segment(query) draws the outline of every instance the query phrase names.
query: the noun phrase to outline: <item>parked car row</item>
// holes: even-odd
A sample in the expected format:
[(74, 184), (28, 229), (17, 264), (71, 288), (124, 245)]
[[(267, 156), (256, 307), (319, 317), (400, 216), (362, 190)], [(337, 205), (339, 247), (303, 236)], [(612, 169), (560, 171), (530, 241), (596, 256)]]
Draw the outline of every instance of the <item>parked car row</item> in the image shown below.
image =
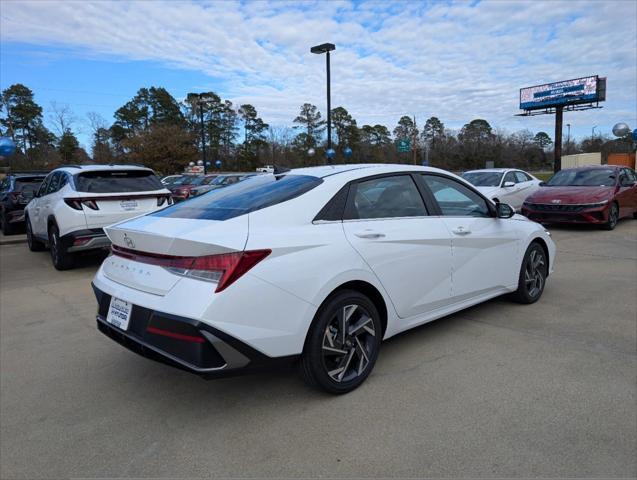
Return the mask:
[(6, 176), (0, 183), (0, 227), (5, 235), (9, 235), (13, 233), (17, 225), (22, 225), (24, 221), (24, 209), (28, 202), (33, 198), (41, 183), (46, 176), (46, 172), (15, 172)]
[(225, 173), (223, 174), (205, 174), (199, 175), (193, 174), (173, 175), (165, 177), (161, 179), (162, 183), (169, 189), (175, 202), (182, 201), (218, 188), (222, 188), (257, 174), (258, 173)]
[(493, 201), (509, 203), (527, 217), (543, 224), (562, 223), (586, 223), (595, 224), (610, 230), (614, 229), (619, 219), (629, 217), (637, 218), (637, 176), (634, 170), (628, 167), (609, 165), (598, 165), (562, 170), (553, 175), (547, 182), (542, 182), (526, 172), (514, 169), (488, 169), (465, 172), (462, 176)]

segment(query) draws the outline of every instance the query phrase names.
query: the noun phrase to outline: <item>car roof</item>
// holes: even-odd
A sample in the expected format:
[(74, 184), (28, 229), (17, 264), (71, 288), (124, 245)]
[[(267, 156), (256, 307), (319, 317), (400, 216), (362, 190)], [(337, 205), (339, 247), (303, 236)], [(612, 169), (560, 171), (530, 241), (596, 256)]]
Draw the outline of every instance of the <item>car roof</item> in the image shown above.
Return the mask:
[(581, 166), (565, 169), (562, 170), (582, 170), (601, 169), (617, 169), (623, 167), (619, 165), (588, 165), (586, 166)]
[(346, 164), (344, 165), (329, 165), (298, 168), (285, 173), (297, 175), (306, 175), (313, 176), (325, 179), (331, 177), (337, 178), (341, 181), (345, 176), (347, 181), (358, 178), (389, 173), (394, 173), (410, 171), (419, 172), (444, 173), (449, 173), (444, 170), (432, 167), (426, 167), (417, 165), (399, 164)]
[(509, 168), (487, 168), (489, 169), (484, 168), (486, 169), (481, 169), (469, 170), (463, 173), (485, 172), (503, 173), (509, 171), (522, 171), (521, 169)]
[(119, 164), (99, 165), (69, 165), (58, 167), (53, 171), (64, 171), (68, 173), (74, 174), (82, 172), (101, 171), (130, 170), (149, 171), (153, 171), (150, 168), (138, 165), (123, 164)]

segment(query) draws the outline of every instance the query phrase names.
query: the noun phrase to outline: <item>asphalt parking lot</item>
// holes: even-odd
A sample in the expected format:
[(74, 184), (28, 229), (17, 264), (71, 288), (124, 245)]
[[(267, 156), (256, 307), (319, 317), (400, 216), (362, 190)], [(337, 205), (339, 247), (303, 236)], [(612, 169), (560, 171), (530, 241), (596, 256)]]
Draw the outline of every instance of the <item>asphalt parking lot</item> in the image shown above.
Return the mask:
[(76, 271), (58, 272), (53, 269), (47, 252), (29, 253), (25, 244), (0, 245), (0, 478), (131, 477), (411, 477), (634, 477), (637, 473), (637, 220), (624, 220), (611, 232), (588, 228), (552, 228), (560, 256), (540, 303), (526, 307), (498, 299), (413, 330), (384, 344), (377, 366), (366, 384), (349, 395), (335, 397), (309, 390), (291, 370), (210, 381), (140, 358), (100, 334), (95, 327), (95, 301), (89, 283), (103, 256), (85, 257)]

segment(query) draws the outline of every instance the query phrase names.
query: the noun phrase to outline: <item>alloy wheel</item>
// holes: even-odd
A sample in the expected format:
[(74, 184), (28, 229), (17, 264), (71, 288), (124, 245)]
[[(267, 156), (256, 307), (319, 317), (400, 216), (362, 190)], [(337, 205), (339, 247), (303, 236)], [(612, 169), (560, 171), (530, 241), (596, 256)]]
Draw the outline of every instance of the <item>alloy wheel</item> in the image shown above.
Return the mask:
[(532, 297), (538, 296), (542, 291), (545, 279), (545, 266), (544, 255), (537, 249), (531, 250), (531, 252), (525, 268), (525, 283), (528, 294)]
[(362, 305), (350, 304), (338, 309), (338, 310), (329, 321), (323, 335), (322, 348), (322, 357), (323, 365), (329, 377), (336, 382), (348, 382), (362, 375), (366, 370), (372, 357), (377, 333), (370, 314)]
[(610, 227), (613, 228), (615, 227), (618, 221), (618, 216), (619, 216), (618, 212), (618, 208), (616, 204), (612, 204), (609, 215), (609, 222), (608, 222)]

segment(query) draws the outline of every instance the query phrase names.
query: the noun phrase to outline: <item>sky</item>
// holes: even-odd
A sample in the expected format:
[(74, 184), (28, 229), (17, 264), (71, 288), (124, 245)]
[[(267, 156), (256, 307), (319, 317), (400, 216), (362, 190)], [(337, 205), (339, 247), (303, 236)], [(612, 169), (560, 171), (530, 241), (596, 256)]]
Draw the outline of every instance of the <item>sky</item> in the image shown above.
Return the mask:
[(554, 116), (518, 117), (519, 88), (591, 75), (607, 76), (607, 98), (603, 109), (564, 113), (564, 124), (571, 124), (571, 136), (579, 139), (594, 133), (610, 135), (613, 124), (622, 121), (637, 129), (637, 1), (443, 1), (319, 1), (292, 2), (280, 1), (148, 1), (126, 2), (0, 0), (0, 89), (21, 82), (34, 91), (36, 101), (44, 108), (44, 120), (50, 123), (52, 103), (69, 106), (75, 117), (74, 127), (83, 145), (90, 146), (90, 130), (86, 115), (96, 111), (111, 124), (114, 111), (135, 95), (139, 87), (164, 86), (176, 99), (183, 99), (188, 92), (213, 91), (236, 104), (252, 103), (267, 124), (290, 127), (303, 102), (314, 103), (325, 114), (325, 56), (310, 54), (310, 46), (329, 41), (337, 46), (331, 56), (332, 82), (332, 107), (344, 106), (361, 125), (381, 123), (392, 130), (402, 115), (415, 116), (420, 127), (429, 116), (438, 116), (449, 129), (459, 129), (474, 118), (485, 118), (491, 125), (511, 132), (524, 129), (554, 133)]

